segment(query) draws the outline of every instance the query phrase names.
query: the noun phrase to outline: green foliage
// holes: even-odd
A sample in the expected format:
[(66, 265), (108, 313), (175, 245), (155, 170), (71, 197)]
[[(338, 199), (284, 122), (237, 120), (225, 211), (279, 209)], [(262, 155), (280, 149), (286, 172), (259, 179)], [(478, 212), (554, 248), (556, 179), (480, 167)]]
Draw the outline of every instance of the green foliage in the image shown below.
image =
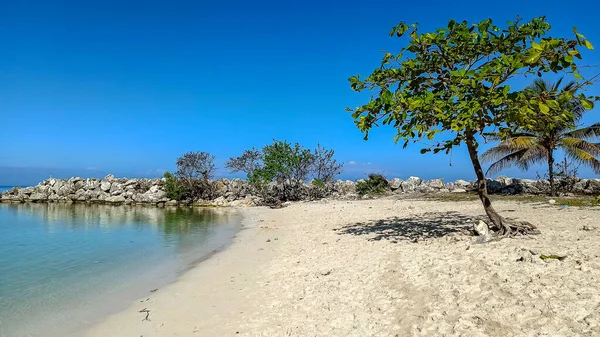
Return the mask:
[[(272, 144), (263, 147), (261, 151), (255, 149), (245, 150), (241, 156), (230, 158), (226, 165), (232, 172), (245, 172), (250, 183), (265, 199), (281, 201), (288, 200), (297, 200), (303, 197), (306, 192), (303, 184), (310, 178), (314, 178), (313, 183), (308, 192), (311, 198), (322, 198), (329, 193), (328, 187), (333, 183), (334, 177), (342, 171), (343, 166), (334, 159), (334, 151), (326, 149), (319, 144), (313, 152), (297, 143), (293, 145), (285, 141), (273, 140)], [(277, 183), (277, 189), (269, 188), (268, 183)]]
[(168, 198), (173, 200), (177, 200), (177, 201), (181, 200), (184, 195), (184, 188), (180, 184), (177, 178), (169, 172), (165, 172), (164, 175), (165, 180), (164, 185), (164, 190)]
[[(548, 72), (572, 72), (576, 77), (580, 77), (575, 60), (581, 58), (578, 47), (583, 46), (590, 49), (591, 45), (582, 35), (576, 32), (575, 39), (544, 37), (551, 28), (543, 16), (526, 23), (508, 22), (504, 30), (493, 24), (491, 19), (472, 24), (450, 20), (447, 26), (428, 33), (419, 33), (417, 24), (409, 25), (401, 23), (392, 29), (390, 36), (407, 37), (407, 45), (397, 54), (386, 53), (379, 68), (362, 81), (359, 75), (350, 78), (351, 88), (356, 91), (371, 90), (376, 94), (369, 102), (350, 111), (359, 129), (364, 132), (366, 139), (371, 128), (379, 123), (392, 126), (397, 129), (396, 142), (403, 140), (406, 147), (410, 141), (432, 140), (437, 134), (453, 135), (449, 139), (428, 144), (421, 152), (447, 151), (464, 141), (469, 141), (477, 148), (475, 135), (482, 134), (487, 127), (496, 127), (512, 130), (517, 128), (516, 122), (535, 119), (538, 110), (546, 110), (546, 105), (537, 103), (537, 111), (522, 103), (529, 101), (525, 91), (516, 91), (506, 83), (517, 76), (538, 75)], [(589, 107), (593, 102), (581, 95), (580, 100)], [(585, 81), (578, 86), (590, 84)]]
[(360, 181), (356, 183), (356, 192), (360, 195), (377, 195), (385, 193), (389, 187), (389, 183), (383, 175), (375, 173), (370, 173), (368, 179)]
[(562, 80), (552, 83), (538, 79), (524, 91), (528, 99), (529, 109), (535, 112), (537, 118), (517, 121), (517, 130), (491, 135), (492, 138), (498, 138), (502, 140), (500, 144), (486, 151), (481, 158), (485, 162), (493, 162), (487, 172), (496, 173), (507, 167), (515, 165), (526, 171), (532, 164), (543, 163), (547, 164), (552, 196), (556, 194), (554, 166), (554, 151), (558, 148), (564, 150), (567, 157), (573, 161), (591, 167), (595, 172), (600, 173), (600, 147), (590, 141), (600, 137), (600, 123), (587, 127), (577, 129), (576, 126), (586, 111), (585, 99), (576, 94), (579, 87), (573, 82), (568, 83), (564, 87), (560, 87)]
[[(379, 123), (396, 128), (395, 142), (402, 141), (405, 148), (411, 141), (425, 144), (420, 153), (444, 151), (448, 153), (455, 146), (465, 143), (478, 181), (478, 194), (489, 218), (501, 235), (514, 230), (493, 208), (487, 194), (485, 175), (479, 162), (478, 139), (488, 128), (500, 129), (507, 133), (518, 129), (520, 123), (537, 118), (537, 112), (532, 107), (535, 102), (539, 111), (549, 111), (550, 107), (542, 101), (530, 102), (525, 90), (515, 90), (508, 83), (520, 76), (538, 76), (550, 72), (572, 73), (575, 78), (581, 79), (575, 60), (581, 58), (578, 47), (593, 48), (583, 35), (575, 31), (574, 39), (545, 37), (551, 28), (543, 16), (527, 22), (508, 22), (503, 29), (493, 24), (491, 19), (472, 24), (450, 20), (446, 27), (427, 33), (419, 32), (417, 24), (408, 25), (402, 22), (391, 30), (390, 36), (406, 37), (406, 43), (397, 54), (385, 53), (381, 65), (363, 80), (359, 75), (348, 78), (354, 91), (371, 91), (372, 95), (368, 102), (354, 109), (348, 108), (358, 128), (368, 137), (370, 130)], [(581, 94), (578, 98), (585, 108), (592, 106), (592, 101)], [(582, 87), (592, 83), (585, 81), (577, 85)], [(560, 118), (549, 123), (564, 123)], [(436, 135), (445, 137), (434, 142)]]
[(255, 170), (249, 180), (254, 183), (265, 183), (273, 181), (283, 183), (292, 180), (300, 182), (304, 182), (308, 178), (312, 161), (312, 155), (310, 150), (304, 148), (297, 143), (293, 146), (286, 141), (273, 140), (273, 144), (264, 146), (262, 156), (263, 166)]

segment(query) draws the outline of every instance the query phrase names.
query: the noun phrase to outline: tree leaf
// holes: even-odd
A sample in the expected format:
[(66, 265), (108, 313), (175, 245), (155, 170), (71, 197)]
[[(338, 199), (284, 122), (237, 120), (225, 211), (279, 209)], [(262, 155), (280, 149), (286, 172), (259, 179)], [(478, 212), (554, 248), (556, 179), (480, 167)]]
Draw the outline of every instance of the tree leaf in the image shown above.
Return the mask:
[(549, 105), (544, 104), (543, 102), (539, 102), (538, 104), (541, 112), (546, 113), (548, 113), (550, 110), (551, 109), (547, 106)]
[(541, 51), (533, 50), (531, 50), (525, 57), (525, 63), (530, 64), (536, 63), (540, 58), (541, 56)]
[(578, 73), (573, 73), (573, 76), (577, 79), (581, 80), (584, 78)]
[(592, 101), (583, 99), (585, 100), (580, 100), (581, 102), (582, 107), (587, 110), (589, 110), (593, 109), (594, 105), (594, 103)]
[(594, 48), (590, 41), (589, 40), (585, 40), (584, 43), (587, 49), (591, 50), (595, 49)]

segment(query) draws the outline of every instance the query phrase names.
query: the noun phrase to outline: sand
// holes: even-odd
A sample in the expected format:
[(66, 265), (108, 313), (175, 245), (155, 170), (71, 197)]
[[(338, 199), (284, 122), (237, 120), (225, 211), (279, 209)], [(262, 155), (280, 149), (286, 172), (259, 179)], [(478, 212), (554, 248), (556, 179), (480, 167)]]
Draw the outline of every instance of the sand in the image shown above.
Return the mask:
[[(515, 238), (476, 245), (468, 229), (485, 214), (477, 201), (446, 202), (388, 199), (356, 201), (327, 201), (296, 203), (282, 209), (252, 208), (244, 210), (246, 216), (243, 228), (230, 247), (216, 254), (185, 274), (177, 281), (149, 295), (87, 331), (87, 336), (422, 336), (600, 336), (600, 209), (561, 209), (557, 206), (503, 201), (493, 204), (504, 216), (537, 223), (542, 232), (541, 236)], [(566, 256), (564, 260), (541, 260), (540, 254)], [(142, 321), (146, 314), (141, 309), (149, 309), (149, 321)]]

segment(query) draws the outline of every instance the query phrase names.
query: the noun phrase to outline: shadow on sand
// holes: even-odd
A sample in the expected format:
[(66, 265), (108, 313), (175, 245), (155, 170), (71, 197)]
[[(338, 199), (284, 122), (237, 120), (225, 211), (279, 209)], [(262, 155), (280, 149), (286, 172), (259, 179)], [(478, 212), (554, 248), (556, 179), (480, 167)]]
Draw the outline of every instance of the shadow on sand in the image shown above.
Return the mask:
[(385, 239), (394, 242), (405, 240), (415, 242), (426, 239), (435, 238), (440, 238), (455, 233), (470, 233), (474, 222), (483, 219), (480, 217), (464, 215), (457, 212), (428, 212), (417, 216), (407, 217), (393, 217), (375, 221), (354, 223), (335, 230), (339, 234), (364, 235), (370, 236), (369, 241)]

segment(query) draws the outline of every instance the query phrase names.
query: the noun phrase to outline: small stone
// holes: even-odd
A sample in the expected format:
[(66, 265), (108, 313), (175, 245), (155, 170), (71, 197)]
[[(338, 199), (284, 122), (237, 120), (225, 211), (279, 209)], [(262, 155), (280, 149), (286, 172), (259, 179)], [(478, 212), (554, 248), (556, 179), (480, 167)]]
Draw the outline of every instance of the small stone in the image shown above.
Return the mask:
[(556, 202), (556, 200), (552, 199), (548, 200), (548, 203), (551, 204), (555, 204)]

